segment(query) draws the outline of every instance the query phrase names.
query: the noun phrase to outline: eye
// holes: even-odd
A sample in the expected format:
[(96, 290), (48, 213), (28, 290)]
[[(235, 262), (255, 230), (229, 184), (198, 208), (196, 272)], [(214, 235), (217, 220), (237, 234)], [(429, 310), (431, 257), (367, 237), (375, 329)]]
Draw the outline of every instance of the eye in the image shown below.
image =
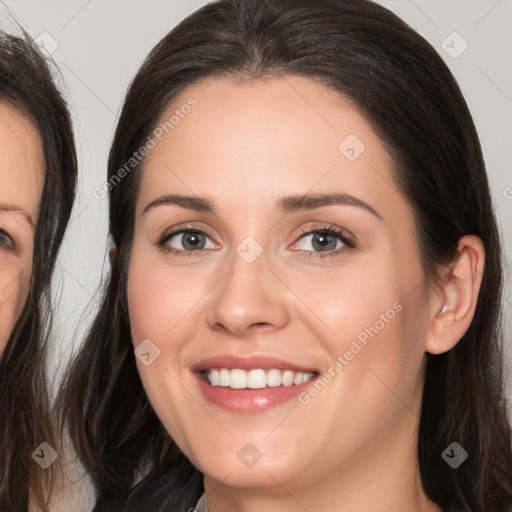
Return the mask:
[[(338, 254), (343, 251), (356, 247), (355, 237), (349, 235), (339, 228), (331, 226), (322, 226), (315, 229), (304, 230), (299, 237), (299, 239), (294, 245), (303, 245), (297, 249), (302, 252), (307, 252), (309, 257), (318, 257), (333, 256)], [(210, 237), (200, 229), (194, 226), (189, 226), (164, 234), (156, 244), (165, 252), (180, 256), (201, 256), (203, 251), (216, 249), (218, 245), (212, 241)]]
[(299, 245), (299, 251), (310, 252), (309, 257), (319, 257), (334, 256), (345, 250), (355, 248), (356, 244), (354, 237), (345, 234), (343, 230), (332, 226), (325, 226), (314, 229), (304, 230), (295, 245)]
[(15, 246), (13, 241), (10, 235), (4, 229), (0, 228), (0, 247), (3, 247), (9, 249), (14, 249)]
[(189, 253), (199, 252), (204, 250), (215, 249), (217, 245), (202, 231), (193, 227), (187, 227), (164, 235), (163, 235), (158, 244), (165, 252), (169, 252), (178, 255), (193, 255)]

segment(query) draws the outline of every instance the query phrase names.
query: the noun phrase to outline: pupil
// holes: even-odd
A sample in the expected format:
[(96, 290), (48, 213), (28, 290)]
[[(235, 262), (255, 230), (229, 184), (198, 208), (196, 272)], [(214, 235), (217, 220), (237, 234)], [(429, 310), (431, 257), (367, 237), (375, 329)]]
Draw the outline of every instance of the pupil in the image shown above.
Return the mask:
[(313, 240), (313, 245), (315, 249), (321, 249), (334, 250), (336, 245), (336, 240), (332, 235), (324, 234), (315, 234)]
[(186, 249), (200, 249), (204, 247), (204, 238), (202, 241), (202, 245), (200, 237), (203, 236), (199, 233), (185, 233), (183, 244)]

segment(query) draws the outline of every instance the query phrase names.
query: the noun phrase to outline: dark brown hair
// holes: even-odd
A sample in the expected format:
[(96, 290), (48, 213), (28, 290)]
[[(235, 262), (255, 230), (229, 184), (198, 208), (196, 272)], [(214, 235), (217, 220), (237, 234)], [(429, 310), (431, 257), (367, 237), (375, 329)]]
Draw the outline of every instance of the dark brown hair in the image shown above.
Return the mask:
[[(394, 180), (414, 212), (420, 256), (429, 285), (436, 286), (438, 265), (453, 263), (459, 239), (468, 233), (481, 237), (486, 250), (486, 265), (474, 318), (467, 332), (453, 350), (440, 355), (427, 355), (427, 368), (419, 430), (418, 453), (423, 486), (428, 496), (443, 508), (476, 512), (512, 511), (512, 474), (511, 429), (507, 420), (502, 368), (502, 251), (480, 144), (471, 114), (451, 72), (429, 43), (393, 13), (368, 0), (223, 0), (211, 2), (181, 22), (150, 53), (129, 87), (109, 156), (108, 179), (112, 178), (144, 143), (169, 105), (190, 85), (220, 76), (236, 80), (293, 74), (314, 79), (351, 100), (371, 124), (394, 160)], [(134, 213), (143, 161), (110, 190), (110, 231), (118, 250), (104, 290), (102, 303), (84, 345), (72, 366), (60, 401), (78, 454), (93, 478), (100, 500), (132, 489), (141, 471), (149, 481), (165, 475), (170, 483), (168, 501), (173, 511), (185, 511), (194, 506), (202, 490), (201, 475), (183, 455), (157, 419), (143, 388), (135, 365), (128, 312), (126, 286), (134, 226)], [(440, 454), (455, 440), (471, 455), (456, 471), (446, 464)]]
[(9, 103), (31, 121), (39, 134), (44, 154), (44, 183), (35, 232), (32, 274), (26, 303), (16, 323), (0, 361), (0, 412), (2, 419), (0, 431), (0, 507), (2, 511), (27, 511), (30, 490), (30, 501), (46, 511), (54, 474), (52, 466), (44, 470), (33, 460), (31, 454), (43, 441), (55, 448), (58, 444), (52, 418), (46, 371), (45, 359), (51, 324), (51, 300), (50, 283), (58, 252), (73, 205), (77, 172), (77, 165), (71, 120), (64, 100), (54, 83), (51, 66), (26, 34), (20, 37), (0, 32), (0, 101)]

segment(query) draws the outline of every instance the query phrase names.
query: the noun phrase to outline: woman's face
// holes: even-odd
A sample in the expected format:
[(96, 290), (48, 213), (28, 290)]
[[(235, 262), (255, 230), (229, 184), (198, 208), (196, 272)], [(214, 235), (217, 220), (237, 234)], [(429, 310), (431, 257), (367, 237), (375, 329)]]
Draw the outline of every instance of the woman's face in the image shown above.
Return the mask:
[(0, 319), (0, 355), (3, 353), (14, 326), (24, 306), (28, 292), (32, 267), (34, 233), (42, 188), (43, 168), (43, 157), (40, 137), (30, 121), (16, 109), (6, 103), (0, 103)]
[[(397, 190), (392, 177), (392, 161), (370, 125), (342, 97), (307, 78), (291, 76), (236, 84), (220, 80), (190, 86), (165, 116), (146, 159), (136, 209), (136, 223), (129, 271), (128, 294), (132, 332), (140, 375), (154, 409), (178, 445), (205, 476), (231, 486), (283, 487), (290, 492), (303, 486), (324, 485), (340, 478), (373, 478), (395, 464), (403, 471), (415, 460), (416, 438), (424, 372), (425, 339), (429, 315), (424, 277), (415, 240), (415, 229), (411, 208)], [(372, 473), (357, 473), (357, 468), (371, 465)]]

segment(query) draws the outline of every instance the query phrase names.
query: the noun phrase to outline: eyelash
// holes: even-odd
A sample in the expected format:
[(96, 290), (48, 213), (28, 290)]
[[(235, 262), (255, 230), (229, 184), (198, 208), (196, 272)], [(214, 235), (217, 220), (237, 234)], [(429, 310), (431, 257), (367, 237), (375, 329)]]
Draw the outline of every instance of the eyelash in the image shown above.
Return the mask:
[(307, 254), (307, 258), (317, 257), (322, 258), (338, 256), (339, 254), (348, 250), (357, 248), (356, 240), (354, 236), (347, 234), (345, 230), (329, 225), (323, 225), (312, 229), (305, 229), (300, 232), (298, 239), (299, 240), (310, 234), (320, 234), (333, 236), (339, 239), (346, 246), (340, 249), (322, 252), (308, 251), (301, 251)]
[(3, 247), (10, 250), (14, 249), (15, 245), (13, 240), (9, 234), (8, 232), (1, 228), (0, 229), (0, 247)]
[[(340, 249), (322, 252), (308, 251), (299, 251), (307, 254), (308, 258), (316, 257), (323, 258), (336, 256), (345, 251), (357, 248), (355, 237), (348, 235), (345, 231), (330, 225), (323, 225), (313, 229), (303, 229), (296, 240), (300, 240), (310, 234), (318, 234), (329, 235), (337, 237), (346, 246)], [(204, 256), (203, 251), (207, 251), (212, 249), (201, 249), (193, 251), (188, 251), (176, 249), (167, 245), (168, 241), (175, 236), (184, 233), (193, 233), (205, 235), (209, 238), (206, 233), (196, 226), (192, 225), (188, 225), (178, 230), (163, 235), (157, 242), (157, 246), (167, 254), (172, 254), (176, 256), (199, 257)]]

